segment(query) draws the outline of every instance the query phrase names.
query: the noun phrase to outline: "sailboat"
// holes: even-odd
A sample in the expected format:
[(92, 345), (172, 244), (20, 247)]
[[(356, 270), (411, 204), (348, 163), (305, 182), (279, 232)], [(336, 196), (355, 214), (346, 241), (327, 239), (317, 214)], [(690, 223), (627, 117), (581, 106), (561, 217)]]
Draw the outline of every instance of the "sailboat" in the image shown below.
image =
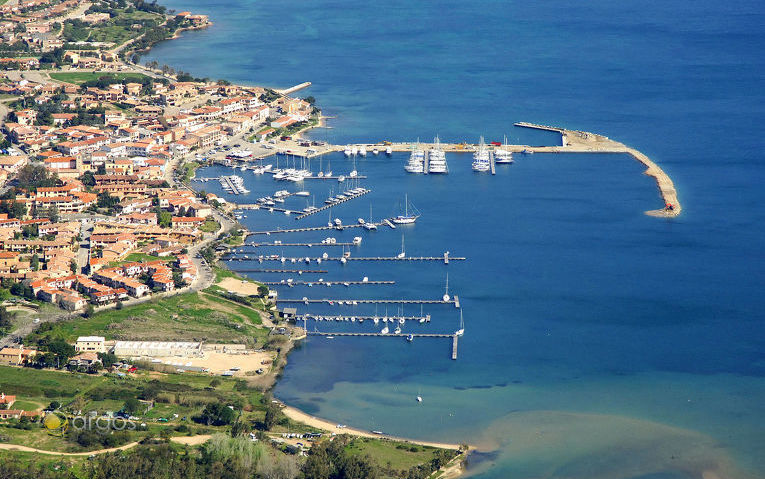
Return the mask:
[(404, 242), (404, 236), (402, 233), (402, 246), (401, 251), (397, 256), (397, 258), (402, 259), (406, 257)]
[(362, 226), (367, 230), (375, 230), (377, 229), (377, 225), (373, 223), (372, 216), (372, 206), (370, 202), (370, 212), (369, 221), (364, 223)]
[(512, 152), (508, 149), (508, 145), (507, 136), (504, 136), (504, 142), (501, 148), (496, 149), (494, 153), (495, 159), (495, 163), (502, 164), (508, 164), (513, 163)]
[(461, 308), (460, 313), (460, 330), (459, 328), (456, 332), (455, 330), (455, 336), (463, 336), (464, 334), (464, 324), (462, 310)]
[(418, 403), (423, 401), (422, 400), (421, 394), (419, 389), (418, 388), (418, 393), (416, 397), (416, 400)]
[(448, 302), (450, 300), (450, 296), (448, 292), (448, 273), (447, 271), (446, 280), (446, 284), (445, 293), (443, 296), (443, 300), (444, 302)]
[[(408, 199), (408, 195), (405, 195), (404, 210), (404, 214), (392, 218), (392, 222), (396, 224), (413, 224), (417, 219), (420, 215), (418, 210), (414, 206), (409, 203)], [(412, 210), (410, 213), (410, 205)]]

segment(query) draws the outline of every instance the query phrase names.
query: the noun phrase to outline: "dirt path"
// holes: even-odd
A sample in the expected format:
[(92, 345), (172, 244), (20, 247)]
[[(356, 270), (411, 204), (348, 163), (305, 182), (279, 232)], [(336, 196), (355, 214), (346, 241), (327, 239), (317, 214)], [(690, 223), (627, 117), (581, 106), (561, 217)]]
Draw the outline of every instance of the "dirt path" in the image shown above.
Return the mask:
[(211, 438), (211, 435), (195, 435), (197, 436), (175, 437), (169, 439), (173, 442), (180, 444), (197, 446), (203, 444)]
[(6, 450), (26, 452), (32, 452), (49, 455), (70, 456), (87, 456), (112, 452), (116, 451), (129, 449), (139, 444), (136, 442), (132, 442), (119, 447), (76, 453), (70, 453), (54, 451), (49, 451), (13, 444), (0, 444), (0, 450)]

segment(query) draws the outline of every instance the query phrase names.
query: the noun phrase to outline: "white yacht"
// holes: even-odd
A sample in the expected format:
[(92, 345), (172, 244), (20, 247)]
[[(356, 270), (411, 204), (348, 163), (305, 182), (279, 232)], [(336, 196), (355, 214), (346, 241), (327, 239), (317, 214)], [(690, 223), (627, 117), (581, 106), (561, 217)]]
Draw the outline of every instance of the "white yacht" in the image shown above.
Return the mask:
[(509, 147), (506, 135), (504, 138), (504, 142), (501, 147), (495, 149), (494, 153), (495, 159), (495, 163), (502, 164), (508, 164), (513, 163), (512, 153), (509, 149)]
[(387, 146), (385, 151), (386, 155), (391, 156), (392, 154), (392, 148), (391, 146)]
[(484, 142), (484, 138), (480, 137), (478, 149), (473, 156), (472, 168), (474, 171), (481, 172), (489, 171), (491, 166), (490, 163), (490, 155), (488, 150)]
[(448, 166), (446, 160), (445, 152), (440, 148), (440, 140), (437, 136), (434, 141), (434, 148), (429, 151), (428, 156), (428, 173), (435, 174), (444, 174), (448, 173)]
[(405, 165), (405, 170), (410, 173), (416, 173), (414, 174), (424, 173), (424, 168), (425, 152), (419, 148), (419, 143), (411, 153), (408, 163)]
[(363, 157), (364, 157), (367, 155), (367, 151), (365, 146), (361, 146), (359, 150), (359, 155)]
[(350, 146), (347, 146), (344, 151), (344, 155), (347, 157), (349, 157), (353, 154)]

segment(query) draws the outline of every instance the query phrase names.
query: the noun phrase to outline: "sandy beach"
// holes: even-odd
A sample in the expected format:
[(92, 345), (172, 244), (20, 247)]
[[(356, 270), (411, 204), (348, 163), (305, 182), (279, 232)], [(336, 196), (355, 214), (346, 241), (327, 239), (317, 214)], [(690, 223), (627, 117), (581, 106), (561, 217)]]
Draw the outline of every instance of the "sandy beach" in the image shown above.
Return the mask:
[(392, 436), (375, 434), (371, 432), (349, 427), (338, 428), (338, 424), (330, 421), (312, 416), (296, 408), (284, 405), (282, 412), (289, 418), (307, 425), (333, 433), (340, 434), (347, 434), (360, 437), (383, 438), (415, 444), (445, 449), (459, 450), (462, 445), (416, 440)]
[(258, 285), (255, 283), (234, 278), (228, 277), (219, 282), (218, 285), (228, 291), (247, 296), (252, 295), (258, 295)]

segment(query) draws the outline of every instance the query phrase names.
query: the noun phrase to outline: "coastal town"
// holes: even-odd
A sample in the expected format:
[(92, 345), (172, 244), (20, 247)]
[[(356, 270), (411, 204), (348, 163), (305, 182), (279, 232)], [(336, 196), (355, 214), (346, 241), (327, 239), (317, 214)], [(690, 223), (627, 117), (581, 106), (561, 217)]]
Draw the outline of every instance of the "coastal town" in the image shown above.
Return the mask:
[[(228, 465), (259, 477), (294, 477), (319, 463), (310, 446), (322, 451), (332, 442), (388, 458), (388, 465), (353, 459), (366, 476), (427, 477), (441, 470), (459, 473), (462, 446), (408, 441), (327, 423), (273, 400), (269, 392), (286, 361), (291, 345), (306, 335), (303, 330), (283, 320), (267, 287), (221, 268), (216, 261), (229, 247), (241, 244), (245, 234), (226, 199), (188, 186), (196, 168), (212, 160), (246, 159), (254, 150), (273, 155), (271, 140), (285, 138), (320, 123), (320, 113), (313, 99), (289, 96), (297, 88), (281, 91), (263, 87), (234, 85), (225, 80), (200, 78), (151, 61), (141, 65), (141, 55), (157, 42), (173, 38), (183, 31), (208, 27), (208, 16), (176, 11), (145, 1), (9, 0), (0, 6), (0, 264), (0, 451), (7, 468), (15, 467), (18, 451), (40, 452), (51, 460), (44, 467), (81, 468), (88, 456), (113, 460), (106, 453), (120, 449), (163, 448), (163, 444), (136, 446), (158, 435), (174, 443), (195, 446), (244, 441), (246, 450), (268, 443), (270, 452), (255, 471), (235, 462)], [(136, 430), (80, 431), (62, 426), (82, 417), (130, 421)], [(293, 471), (281, 476), (269, 475), (263, 468)], [(221, 463), (196, 461), (202, 471)], [(60, 384), (46, 390), (32, 384)], [(187, 391), (179, 397), (177, 382)]]
[[(412, 226), (420, 215), (405, 195), (400, 215), (373, 219), (371, 205), (356, 224), (343, 224), (333, 210), (372, 192), (358, 183), (368, 178), (357, 170), (356, 159), (408, 155), (407, 177), (448, 175), (446, 153), (472, 158), (475, 175), (501, 175), (515, 155), (611, 153), (635, 159), (655, 181), (663, 206), (645, 213), (657, 218), (675, 218), (682, 210), (673, 181), (657, 164), (636, 149), (595, 133), (522, 122), (514, 126), (559, 134), (561, 145), (534, 146), (495, 141), (459, 142), (381, 141), (342, 146), (301, 137), (301, 133), (324, 124), (320, 109), (312, 96), (299, 97), (310, 81), (286, 88), (233, 84), (224, 78), (204, 78), (143, 58), (156, 43), (175, 40), (183, 31), (210, 28), (216, 18), (138, 0), (0, 0), (0, 463), (19, 478), (30, 464), (40, 468), (37, 478), (60, 477), (58, 471), (71, 469), (75, 477), (103, 477), (92, 472), (142, 466), (123, 477), (153, 477), (170, 462), (186, 472), (177, 477), (384, 478), (453, 478), (460, 475), (474, 446), (406, 439), (387, 434), (374, 425), (364, 430), (313, 417), (271, 396), (291, 350), (311, 337), (327, 340), (388, 338), (392, 341), (448, 341), (453, 361), (465, 329), (460, 297), (450, 290), (447, 272), (443, 299), (370, 299), (279, 297), (275, 289), (338, 285), (369, 288), (396, 284), (393, 278), (314, 279), (307, 273), (327, 274), (329, 265), (369, 263), (446, 265), (468, 260), (447, 251), (430, 256), (407, 254), (402, 231), (400, 253), (356, 257), (363, 237), (249, 242), (262, 236), (350, 231), (368, 234)], [(246, 183), (268, 177), (299, 187), (249, 201)], [(423, 332), (432, 320), (422, 306), (441, 305), (460, 326), (447, 332)], [(309, 160), (343, 152), (349, 168), (333, 175), (328, 165), (314, 176)], [(329, 223), (283, 228), (272, 219), (299, 220), (327, 211)], [(343, 247), (341, 254), (284, 255), (284, 247)], [(318, 208), (305, 179), (329, 186), (329, 197)], [(302, 275), (261, 282), (240, 275), (250, 272)], [(225, 195), (203, 191), (204, 182), (218, 180)], [(104, 431), (74, 426), (92, 420), (110, 424)], [(232, 262), (257, 263), (258, 269), (228, 270)], [(270, 214), (271, 221), (245, 222), (242, 217)], [(254, 172), (251, 180), (227, 172), (229, 168)], [(282, 254), (262, 254), (245, 248), (279, 248)], [(407, 397), (412, 407), (423, 405), (420, 391)], [(294, 168), (279, 171), (279, 160), (292, 161)], [(353, 308), (347, 314), (326, 313), (342, 306)], [(420, 307), (420, 314), (404, 312), (404, 305)], [(281, 262), (280, 269), (264, 268), (263, 262)], [(276, 168), (259, 160), (276, 157)], [(215, 176), (195, 176), (199, 167)], [(114, 425), (130, 423), (129, 432)]]

